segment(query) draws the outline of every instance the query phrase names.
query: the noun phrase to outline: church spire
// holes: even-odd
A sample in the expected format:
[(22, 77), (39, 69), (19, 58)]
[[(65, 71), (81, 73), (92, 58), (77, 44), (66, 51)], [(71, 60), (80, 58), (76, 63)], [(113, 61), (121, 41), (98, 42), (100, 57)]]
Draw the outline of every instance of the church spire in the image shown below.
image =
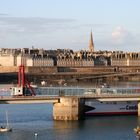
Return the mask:
[(89, 50), (90, 52), (94, 52), (94, 45), (93, 41), (92, 30), (91, 31), (90, 39), (89, 46)]

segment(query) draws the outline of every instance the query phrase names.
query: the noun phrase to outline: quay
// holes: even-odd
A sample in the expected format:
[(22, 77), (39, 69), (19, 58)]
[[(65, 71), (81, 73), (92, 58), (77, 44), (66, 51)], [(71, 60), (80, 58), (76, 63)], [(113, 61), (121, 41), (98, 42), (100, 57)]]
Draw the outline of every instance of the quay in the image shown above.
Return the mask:
[[(86, 94), (80, 94), (81, 90), (77, 88), (75, 90), (74, 88), (74, 90), (75, 93), (69, 94), (51, 94), (54, 92), (50, 90), (51, 91), (50, 95), (49, 93), (46, 95), (28, 96), (21, 96), (17, 97), (11, 96), (1, 97), (0, 100), (0, 104), (24, 104), (43, 103), (53, 103), (53, 119), (56, 120), (79, 120), (84, 118), (85, 110), (85, 102), (89, 100), (95, 101), (99, 101), (101, 102), (105, 101), (110, 102), (115, 101), (119, 102), (130, 101), (136, 101), (138, 106), (138, 116), (140, 116), (140, 89), (135, 90), (135, 91), (132, 88), (131, 92), (134, 92), (132, 91), (136, 92), (132, 94), (129, 90), (125, 90), (127, 91), (125, 93), (122, 89), (121, 93), (99, 93), (101, 94), (86, 92)], [(67, 89), (67, 91), (70, 91), (71, 88), (64, 88), (63, 91)], [(111, 89), (106, 89), (109, 90)], [(77, 89), (77, 93), (76, 90)]]

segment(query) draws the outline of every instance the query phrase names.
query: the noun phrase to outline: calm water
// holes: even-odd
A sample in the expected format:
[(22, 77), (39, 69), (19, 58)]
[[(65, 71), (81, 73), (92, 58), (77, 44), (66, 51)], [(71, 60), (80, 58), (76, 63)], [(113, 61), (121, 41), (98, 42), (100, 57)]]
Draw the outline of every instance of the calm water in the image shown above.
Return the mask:
[[(5, 121), (6, 123), (5, 116), (5, 111), (8, 111), (9, 121), (12, 126), (13, 130), (12, 132), (6, 133), (0, 133), (0, 140), (136, 140), (136, 137), (133, 131), (133, 128), (140, 124), (140, 119), (136, 116), (97, 116), (86, 118), (85, 120), (79, 121), (73, 121), (69, 122), (63, 121), (53, 121), (52, 116), (52, 104), (27, 104), (21, 105), (17, 104), (17, 105), (0, 104), (0, 124), (4, 125)], [(130, 83), (133, 85), (137, 85), (138, 87), (138, 84)], [(39, 134), (37, 135), (39, 136), (35, 136), (35, 133)]]

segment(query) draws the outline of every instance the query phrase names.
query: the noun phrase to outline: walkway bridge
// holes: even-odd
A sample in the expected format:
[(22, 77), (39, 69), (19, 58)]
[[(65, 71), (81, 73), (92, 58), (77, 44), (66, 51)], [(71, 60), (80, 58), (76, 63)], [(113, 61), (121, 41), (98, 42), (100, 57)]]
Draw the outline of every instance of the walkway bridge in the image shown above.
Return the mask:
[(21, 97), (10, 97), (12, 96), (2, 97), (0, 99), (0, 104), (25, 104), (42, 103), (56, 103), (60, 102), (60, 99), (63, 98), (73, 98), (84, 99), (85, 101), (89, 99), (101, 101), (140, 101), (140, 93), (138, 94), (124, 94), (120, 95), (114, 94), (115, 95), (110, 94), (92, 95), (77, 95), (73, 96), (75, 95), (69, 96), (71, 95), (61, 96), (48, 96), (50, 95), (42, 96), (37, 96), (31, 97), (33, 96)]
[(140, 88), (135, 89), (131, 88), (132, 89), (126, 88), (128, 89), (120, 88), (90, 88), (66, 87), (49, 87), (47, 88), (41, 88), (42, 93), (41, 91), (40, 95), (34, 96), (17, 96), (19, 97), (12, 96), (14, 97), (8, 96), (4, 96), (0, 98), (0, 104), (20, 104), (39, 103), (53, 103), (53, 116), (54, 120), (77, 120), (81, 119), (84, 115), (85, 102), (88, 100), (97, 101), (97, 100), (102, 102), (105, 101), (121, 101), (119, 102), (126, 101), (136, 101), (138, 104), (138, 114), (140, 117)]

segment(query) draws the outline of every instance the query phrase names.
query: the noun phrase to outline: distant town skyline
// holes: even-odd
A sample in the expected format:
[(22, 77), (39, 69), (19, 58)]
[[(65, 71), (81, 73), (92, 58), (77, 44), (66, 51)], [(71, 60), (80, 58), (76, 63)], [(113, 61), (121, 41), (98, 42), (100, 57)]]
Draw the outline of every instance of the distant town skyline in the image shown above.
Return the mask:
[(140, 52), (140, 25), (139, 27), (140, 19), (138, 16), (140, 9), (139, 10), (140, 0), (127, 1), (129, 0), (119, 0), (115, 1), (111, 0), (86, 0), (68, 0), (70, 1), (62, 0), (50, 0), (25, 0), (21, 1), (17, 0), (0, 0), (0, 48), (30, 48), (33, 46), (36, 48), (52, 49), (52, 50), (61, 48), (62, 49), (84, 50), (88, 50), (89, 43), (91, 30), (92, 30), (94, 44), (95, 46), (94, 51), (102, 50), (115, 51), (136, 52)]

